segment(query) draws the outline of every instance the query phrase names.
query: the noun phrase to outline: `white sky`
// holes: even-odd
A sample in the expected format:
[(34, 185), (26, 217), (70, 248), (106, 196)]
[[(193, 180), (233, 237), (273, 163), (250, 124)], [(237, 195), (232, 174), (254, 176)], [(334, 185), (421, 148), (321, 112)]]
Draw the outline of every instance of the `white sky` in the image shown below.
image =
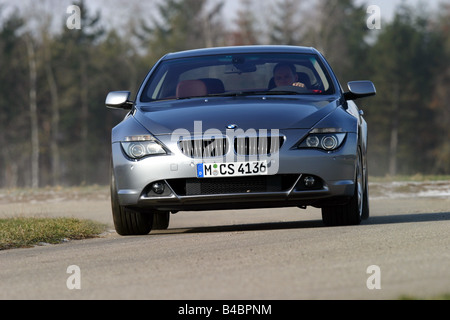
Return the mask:
[[(381, 10), (381, 15), (382, 19), (386, 19), (387, 22), (392, 18), (395, 8), (403, 2), (414, 5), (415, 7), (418, 3), (422, 2), (426, 3), (427, 7), (433, 10), (436, 10), (440, 2), (450, 2), (449, 0), (356, 0), (356, 4), (365, 4), (366, 2), (367, 6), (372, 5), (378, 5)], [(227, 11), (231, 12), (232, 17), (236, 9), (241, 0), (225, 0), (226, 6)], [(253, 0), (256, 2), (265, 1), (269, 2), (273, 2), (273, 0)]]
[[(140, 0), (86, 0), (87, 4), (95, 10), (101, 9), (104, 22), (111, 23), (117, 23), (114, 21), (123, 21), (127, 20), (127, 14), (131, 11), (141, 15), (143, 11), (148, 12), (149, 16), (153, 16), (156, 12), (152, 12), (156, 0), (148, 0), (144, 1)], [(36, 11), (40, 10), (51, 11), (54, 13), (55, 19), (54, 23), (61, 23), (69, 16), (66, 12), (67, 7), (75, 1), (73, 0), (0, 0), (0, 7), (5, 4), (7, 8), (14, 6), (26, 11)], [(420, 2), (425, 3), (428, 10), (437, 10), (439, 3), (444, 2), (450, 3), (450, 0), (356, 0), (357, 4), (378, 5), (381, 10), (381, 22), (390, 20), (396, 7), (403, 2), (416, 6)], [(228, 23), (232, 23), (241, 0), (225, 0), (224, 14)], [(273, 0), (254, 0), (255, 3), (261, 3), (262, 1), (273, 2)]]

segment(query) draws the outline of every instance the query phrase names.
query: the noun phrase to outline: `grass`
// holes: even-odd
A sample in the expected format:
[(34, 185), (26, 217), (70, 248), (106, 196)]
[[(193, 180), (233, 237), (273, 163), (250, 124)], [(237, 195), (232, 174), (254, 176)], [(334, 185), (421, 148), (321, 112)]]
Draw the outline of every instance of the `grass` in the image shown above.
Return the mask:
[(425, 298), (423, 298), (415, 296), (408, 295), (404, 295), (399, 298), (399, 300), (450, 300), (450, 293), (446, 293), (446, 294)]
[(16, 218), (0, 219), (0, 250), (30, 247), (43, 244), (55, 244), (70, 240), (78, 240), (92, 238), (96, 237), (106, 230), (106, 226), (96, 222), (88, 220), (81, 220), (73, 218), (42, 218), (28, 217), (24, 218), (20, 217)]
[(425, 175), (418, 173), (419, 174), (405, 176), (403, 175), (391, 176), (387, 175), (382, 177), (376, 176), (370, 176), (369, 179), (370, 182), (420, 182), (443, 181), (450, 181), (450, 176), (448, 175)]

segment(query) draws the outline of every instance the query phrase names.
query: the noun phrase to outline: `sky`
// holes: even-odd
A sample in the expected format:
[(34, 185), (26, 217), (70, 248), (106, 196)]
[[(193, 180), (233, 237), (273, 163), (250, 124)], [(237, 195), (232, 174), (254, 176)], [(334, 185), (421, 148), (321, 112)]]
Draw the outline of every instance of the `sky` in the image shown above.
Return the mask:
[[(409, 4), (416, 5), (420, 2), (426, 2), (428, 7), (432, 9), (436, 9), (441, 0), (356, 0), (357, 5), (358, 4), (377, 5), (381, 8), (381, 16), (382, 20), (385, 19), (388, 21), (392, 18), (396, 7), (403, 2), (405, 2)], [(241, 0), (225, 0), (226, 2), (227, 11), (229, 11), (231, 16), (233, 16), (236, 9)], [(271, 0), (255, 0), (258, 1), (273, 1)]]
[[(416, 5), (420, 2), (423, 2), (427, 4), (427, 7), (434, 10), (437, 9), (439, 3), (446, 0), (356, 0), (356, 4), (362, 4), (367, 3), (367, 5), (378, 5), (381, 10), (381, 15), (382, 19), (386, 19), (387, 22), (392, 18), (396, 7), (403, 2), (405, 2), (409, 4)], [(235, 17), (237, 9), (242, 0), (225, 0), (224, 12), (227, 18), (233, 19)], [(111, 0), (87, 0), (98, 8), (104, 7), (104, 3), (107, 3)], [(253, 0), (257, 3), (263, 1), (268, 1), (273, 2), (273, 0)], [(117, 3), (123, 0), (116, 0)], [(450, 0), (446, 1), (450, 2)]]
[[(148, 10), (149, 15), (153, 16), (153, 5), (156, 0), (139, 1), (127, 0), (85, 0), (88, 5), (95, 10), (101, 10), (102, 16), (109, 23), (116, 23), (113, 21), (122, 21), (127, 20), (122, 16), (127, 13), (120, 4), (125, 4), (126, 8), (132, 10)], [(7, 7), (16, 6), (22, 10), (35, 11), (41, 9), (53, 11), (55, 17), (61, 17), (58, 22), (64, 21), (64, 18), (69, 16), (66, 12), (67, 7), (75, 1), (71, 0), (0, 0), (0, 7), (5, 3)], [(380, 7), (381, 13), (381, 21), (390, 21), (397, 6), (404, 2), (409, 4), (416, 5), (421, 2), (426, 4), (426, 8), (430, 10), (437, 10), (439, 3), (445, 1), (450, 3), (450, 0), (355, 0), (357, 4), (376, 5)], [(237, 10), (241, 0), (225, 0), (224, 13), (227, 21), (231, 22), (235, 19)], [(273, 2), (273, 0), (254, 0), (256, 4), (261, 1), (269, 1)]]

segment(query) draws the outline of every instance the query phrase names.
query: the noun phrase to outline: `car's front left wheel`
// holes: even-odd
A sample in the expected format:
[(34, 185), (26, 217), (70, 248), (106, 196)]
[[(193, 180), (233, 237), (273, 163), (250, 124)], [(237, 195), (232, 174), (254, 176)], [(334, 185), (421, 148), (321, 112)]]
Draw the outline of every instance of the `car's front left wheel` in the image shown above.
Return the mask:
[(114, 174), (111, 169), (111, 183), (110, 187), (111, 191), (111, 200), (113, 220), (115, 228), (117, 233), (124, 236), (127, 235), (145, 235), (149, 233), (152, 229), (153, 223), (153, 213), (145, 213), (134, 210), (120, 205), (118, 199), (116, 185), (115, 181)]
[(170, 213), (169, 211), (159, 212), (157, 211), (153, 213), (153, 225), (152, 229), (155, 230), (164, 230), (168, 229), (170, 221)]
[(347, 204), (343, 205), (327, 207), (322, 207), (322, 219), (325, 225), (330, 226), (359, 225), (364, 218), (368, 218), (368, 194), (367, 181), (364, 177), (363, 162), (361, 152), (359, 149), (358, 151), (356, 166), (355, 188), (353, 196)]

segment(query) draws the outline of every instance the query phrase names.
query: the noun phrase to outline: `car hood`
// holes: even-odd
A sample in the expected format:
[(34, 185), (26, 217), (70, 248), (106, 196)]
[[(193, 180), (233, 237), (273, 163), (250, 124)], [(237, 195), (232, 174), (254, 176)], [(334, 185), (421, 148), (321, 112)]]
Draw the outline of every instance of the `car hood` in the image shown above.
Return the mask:
[(190, 132), (198, 132), (199, 128), (203, 132), (210, 129), (215, 129), (224, 133), (229, 125), (236, 125), (232, 129), (238, 128), (243, 130), (254, 129), (258, 130), (263, 129), (309, 129), (338, 107), (338, 100), (309, 100), (289, 97), (285, 98), (262, 97), (235, 97), (233, 98), (217, 98), (164, 101), (138, 107), (134, 115), (137, 121), (141, 123), (153, 135), (160, 135), (171, 134), (176, 130), (186, 130)]

